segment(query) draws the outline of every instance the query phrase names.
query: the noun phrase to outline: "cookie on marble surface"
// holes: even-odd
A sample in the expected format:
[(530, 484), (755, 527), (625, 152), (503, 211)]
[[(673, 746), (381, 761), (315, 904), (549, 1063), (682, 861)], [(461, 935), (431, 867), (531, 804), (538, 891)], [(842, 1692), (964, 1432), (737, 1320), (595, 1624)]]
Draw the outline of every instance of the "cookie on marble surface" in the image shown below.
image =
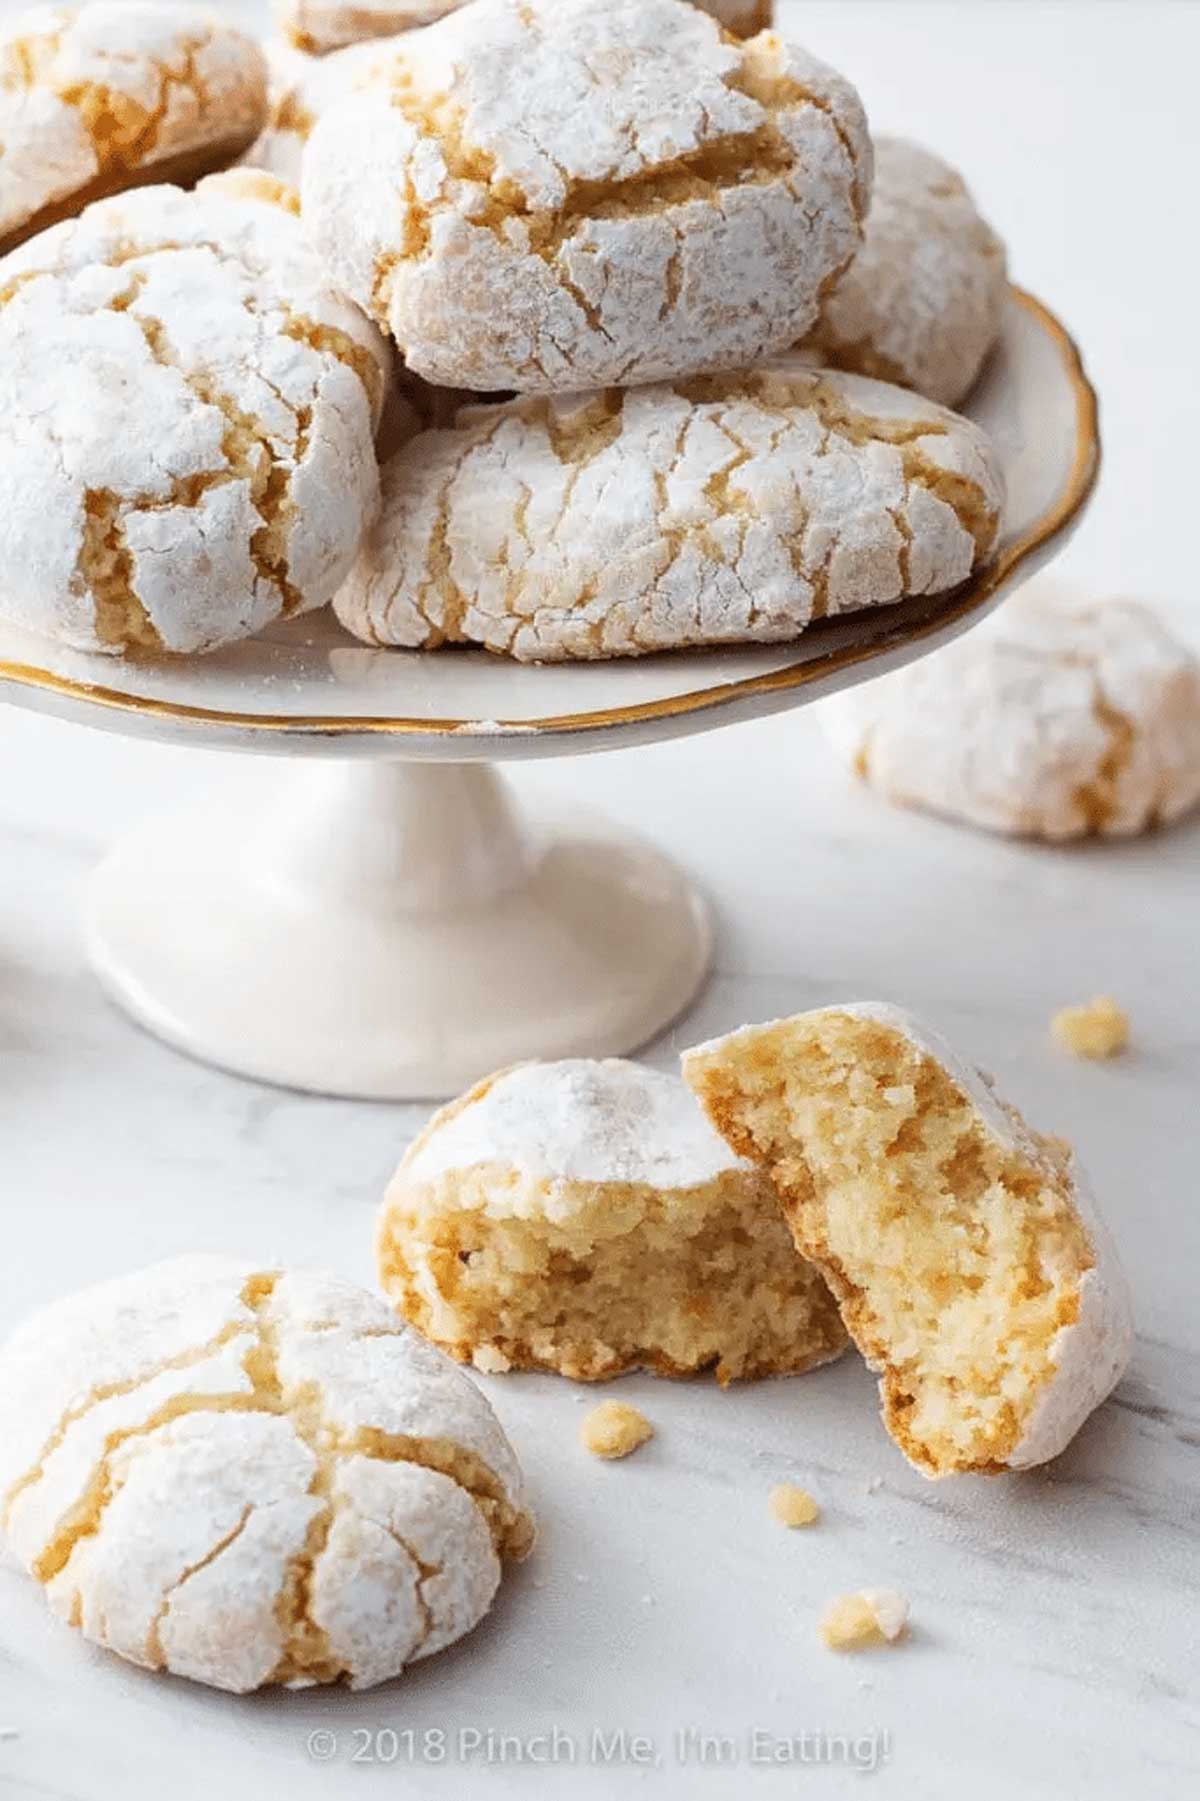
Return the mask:
[(14, 623), (81, 650), (199, 653), (251, 634), (271, 621), (327, 603), (347, 573), (379, 503), (373, 433), (390, 365), (390, 353), (374, 327), (329, 285), (326, 273), (301, 236), (294, 194), (262, 172), (240, 170), (207, 179), (194, 193), (154, 186), (97, 204), (0, 260), (0, 361), (5, 371), (5, 429), (0, 439), (0, 552), (6, 572), (0, 609)]
[(972, 387), (1001, 330), (1008, 293), (1007, 260), (1003, 243), (980, 215), (959, 173), (932, 153), (903, 139), (875, 139), (875, 182), (861, 250), (826, 299), (817, 325), (803, 344), (816, 361), (907, 386), (946, 405), (956, 406)]
[(490, 1608), (505, 1559), (526, 1554), (533, 1532), (516, 1457), (486, 1400), (461, 1372), (401, 1324), (381, 1300), (331, 1275), (273, 1270), (225, 1258), (193, 1255), (81, 1291), (33, 1316), (0, 1350), (0, 1522), (12, 1552), (45, 1589), (51, 1609), (93, 1641), (133, 1662), (242, 1694), (266, 1685), (306, 1686), (344, 1679), (357, 1688), (385, 1681), (470, 1631)]
[(242, 159), (246, 165), (264, 169), (298, 187), (305, 148), (321, 112), (353, 92), (371, 73), (381, 55), (387, 55), (387, 44), (370, 41), (353, 44), (326, 57), (309, 56), (276, 41), (265, 47), (270, 75), (268, 110), (264, 127)]
[(635, 383), (744, 364), (785, 349), (813, 325), (826, 287), (857, 251), (870, 190), (871, 150), (859, 97), (839, 75), (769, 32), (740, 45), (684, 0), (479, 0), (470, 8), (397, 42), (389, 62), (361, 93), (322, 115), (309, 141), (302, 178), (305, 221), (339, 284), (396, 337), (410, 368), (437, 384), (482, 390), (553, 391)]
[(625, 1060), (529, 1064), (489, 1079), (438, 1114), (411, 1147), (392, 1182), (377, 1225), (376, 1246), (381, 1284), (406, 1319), (453, 1356), (487, 1371), (542, 1368), (586, 1382), (642, 1367), (674, 1377), (712, 1370), (720, 1381), (802, 1371), (840, 1354), (847, 1341), (831, 1297), (814, 1269), (797, 1256), (769, 1183), (729, 1153), (679, 1079)]
[(467, 641), (528, 661), (611, 658), (698, 645), (792, 640), (820, 618), (952, 588), (985, 559), (995, 539), (1003, 497), (999, 464), (979, 428), (903, 390), (784, 359), (748, 372), (621, 392), (525, 399), (460, 413), (457, 428), (416, 438), (383, 471), (383, 512), (335, 606), (344, 625), (367, 642), (416, 648)]
[(890, 800), (996, 832), (1059, 841), (1092, 835), (1125, 837), (1174, 821), (1200, 803), (1200, 662), (1149, 607), (1130, 601), (1091, 602), (1036, 583), (965, 639), (905, 669), (824, 702), (819, 711), (826, 734), (849, 768)]
[(994, 1473), (1037, 1465), (1058, 1454), (1117, 1383), (1129, 1360), (1132, 1332), (1128, 1291), (1117, 1257), (1068, 1146), (1034, 1134), (983, 1077), (933, 1034), (897, 1008), (870, 1004), (827, 1009), (735, 1033), (685, 1054), (684, 1073), (713, 1123), (736, 1153), (756, 1161), (774, 1182), (799, 1250), (823, 1270), (856, 1343), (878, 1373), (885, 1426), (911, 1463), (930, 1478), (958, 1472)]
[[(275, 16), (288, 41), (304, 52), (319, 56), (360, 42), (404, 32), (433, 23), (465, 4), (467, 0), (277, 0)], [(773, 0), (696, 0), (697, 5), (734, 33), (744, 37), (768, 28), (773, 22)]]
[(258, 44), (206, 7), (153, 4), (145, 0), (95, 0), (81, 7), (39, 6), (0, 22), (0, 254), (94, 200), (146, 181), (191, 181), (234, 160), (261, 130), (267, 110), (267, 68)]

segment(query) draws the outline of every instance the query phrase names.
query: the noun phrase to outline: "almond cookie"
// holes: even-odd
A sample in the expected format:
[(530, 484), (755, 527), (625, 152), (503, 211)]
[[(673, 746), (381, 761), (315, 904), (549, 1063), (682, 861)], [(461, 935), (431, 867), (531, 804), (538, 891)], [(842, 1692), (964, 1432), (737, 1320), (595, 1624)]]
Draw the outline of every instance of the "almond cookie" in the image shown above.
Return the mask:
[(298, 1687), (344, 1679), (357, 1688), (382, 1682), (469, 1632), (488, 1610), (500, 1581), (501, 1560), (526, 1554), (533, 1534), (515, 1454), (484, 1397), (455, 1367), (398, 1322), (383, 1302), (334, 1276), (273, 1270), (222, 1258), (195, 1255), (76, 1293), (30, 1319), (0, 1351), (0, 1520), (12, 1552), (45, 1589), (52, 1610), (94, 1642), (133, 1662), (242, 1694), (268, 1684)]
[(1001, 241), (981, 217), (959, 173), (929, 152), (899, 138), (875, 140), (875, 181), (862, 249), (826, 300), (818, 324), (802, 346), (819, 362), (901, 384), (949, 406), (957, 405), (970, 390), (1001, 330), (1008, 291), (1006, 252)]
[(1124, 1277), (1068, 1146), (1040, 1137), (940, 1040), (896, 1008), (870, 1005), (828, 1009), (740, 1032), (686, 1054), (684, 1073), (714, 1124), (738, 1154), (752, 1158), (773, 1178), (798, 1247), (826, 1274), (853, 1338), (880, 1376), (886, 1428), (911, 1462), (930, 1478), (965, 1471), (988, 1473), (1037, 1465), (1058, 1454), (1112, 1389), (1127, 1365), (1131, 1344), (1130, 1306)]
[(335, 293), (301, 236), (294, 194), (258, 171), (237, 171), (207, 180), (192, 194), (170, 187), (146, 188), (97, 204), (0, 261), (0, 364), (5, 370), (5, 430), (0, 436), (0, 553), (6, 573), (0, 609), (17, 624), (83, 650), (200, 652), (251, 634), (272, 620), (326, 603), (346, 575), (379, 502), (373, 432), (390, 361), (382, 340), (351, 304)]
[(1178, 818), (1200, 802), (1200, 664), (1149, 608), (1130, 601), (1087, 602), (1036, 585), (1010, 603), (979, 631), (923, 661), (822, 704), (824, 730), (849, 767), (893, 802), (927, 809), (986, 830), (1052, 840), (1136, 834)]
[[(292, 44), (306, 52), (318, 55), (369, 39), (388, 36), (433, 23), (465, 4), (467, 0), (277, 0), (275, 11), (281, 29)], [(772, 25), (773, 0), (697, 0), (697, 5), (739, 36), (748, 36)]]
[(642, 1366), (671, 1377), (712, 1370), (721, 1381), (806, 1370), (839, 1354), (848, 1342), (822, 1278), (796, 1254), (769, 1183), (730, 1154), (680, 1080), (624, 1060), (524, 1065), (489, 1079), (439, 1113), (411, 1147), (391, 1184), (376, 1230), (380, 1283), (407, 1319), (454, 1357), (489, 1371), (540, 1368), (583, 1381), (603, 1380)]
[(191, 181), (234, 160), (263, 128), (267, 103), (267, 67), (258, 45), (206, 8), (145, 3), (141, 0), (98, 0), (82, 7), (38, 6), (0, 25), (0, 254), (94, 200), (146, 181)]
[(988, 555), (1003, 502), (999, 465), (977, 427), (903, 390), (785, 360), (747, 372), (623, 392), (526, 399), (461, 413), (456, 429), (418, 436), (384, 470), (384, 510), (335, 606), (345, 626), (368, 642), (418, 647), (470, 641), (525, 661), (608, 658), (696, 645), (793, 639), (817, 619), (955, 587)]
[(869, 194), (871, 154), (861, 103), (845, 80), (769, 32), (741, 45), (684, 0), (479, 0), (426, 31), (401, 39), (366, 90), (324, 113), (309, 141), (302, 182), (306, 223), (339, 283), (394, 334), (410, 367), (438, 384), (483, 390), (547, 391), (630, 384), (751, 362), (791, 345), (814, 324), (823, 293), (858, 248)]

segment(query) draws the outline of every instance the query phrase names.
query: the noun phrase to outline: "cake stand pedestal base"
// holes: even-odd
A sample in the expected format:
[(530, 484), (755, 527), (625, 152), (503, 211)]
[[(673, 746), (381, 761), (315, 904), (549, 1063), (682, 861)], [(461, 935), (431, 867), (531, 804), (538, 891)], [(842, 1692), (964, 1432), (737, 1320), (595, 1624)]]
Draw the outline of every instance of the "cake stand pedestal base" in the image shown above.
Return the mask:
[(118, 846), (94, 876), (86, 915), (89, 955), (108, 993), (140, 1023), (178, 1049), (246, 1077), (331, 1096), (397, 1101), (434, 1099), (455, 1093), (490, 1071), (522, 1059), (625, 1054), (638, 1048), (684, 1012), (704, 984), (713, 944), (706, 910), (679, 870), (658, 852), (604, 822), (522, 820), (499, 774), (489, 765), (384, 763), (281, 764), (276, 804), (216, 809), (152, 824)]

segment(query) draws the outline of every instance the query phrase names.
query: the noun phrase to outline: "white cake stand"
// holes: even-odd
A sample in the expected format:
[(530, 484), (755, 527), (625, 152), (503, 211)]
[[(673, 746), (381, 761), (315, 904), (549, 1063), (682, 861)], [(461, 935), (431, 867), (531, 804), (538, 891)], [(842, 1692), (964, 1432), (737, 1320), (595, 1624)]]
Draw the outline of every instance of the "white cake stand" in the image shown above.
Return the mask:
[(704, 983), (712, 948), (707, 912), (682, 873), (656, 851), (604, 821), (522, 819), (494, 765), (508, 759), (574, 755), (666, 739), (792, 708), (909, 662), (958, 635), (1047, 559), (1085, 507), (1100, 461), (1096, 402), (1071, 339), (1044, 305), (1013, 289), (1003, 340), (967, 410), (993, 432), (1006, 468), (1010, 498), (1002, 540), (991, 564), (952, 598), (908, 604), (817, 628), (797, 644), (566, 668), (523, 668), (477, 652), (425, 654), (367, 650), (326, 617), (300, 619), (210, 659), (139, 663), (67, 653), (0, 626), (0, 694), (11, 701), (133, 736), (279, 758), (272, 798), (156, 822), (117, 847), (94, 876), (86, 918), (90, 959), (106, 988), (138, 1021), (179, 1049), (246, 1076), (330, 1095), (383, 1099), (434, 1099), (521, 1057), (622, 1054), (646, 1042), (685, 1010)]

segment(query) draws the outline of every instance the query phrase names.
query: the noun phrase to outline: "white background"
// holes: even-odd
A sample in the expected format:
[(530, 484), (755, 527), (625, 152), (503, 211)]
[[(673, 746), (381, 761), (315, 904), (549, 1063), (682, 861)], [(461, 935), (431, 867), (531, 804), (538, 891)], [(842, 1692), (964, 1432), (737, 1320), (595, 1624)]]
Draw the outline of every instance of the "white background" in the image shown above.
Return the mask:
[[(1140, 1333), (1134, 1368), (1111, 1403), (1052, 1470), (1021, 1479), (929, 1485), (903, 1465), (875, 1420), (870, 1379), (852, 1360), (802, 1380), (725, 1393), (634, 1378), (622, 1388), (657, 1421), (659, 1438), (626, 1466), (598, 1467), (575, 1446), (582, 1397), (566, 1383), (516, 1378), (487, 1385), (530, 1466), (543, 1542), (476, 1637), (380, 1693), (228, 1698), (122, 1668), (50, 1622), (31, 1584), (0, 1569), (0, 1730), (0, 1794), (78, 1798), (306, 1795), (750, 1797), (881, 1793), (897, 1797), (1182, 1797), (1197, 1792), (1200, 1410), (1196, 1109), (1200, 1056), (1197, 932), (1200, 824), (1134, 847), (1058, 851), (993, 842), (887, 808), (847, 783), (825, 754), (812, 716), (799, 715), (660, 748), (519, 772), (519, 784), (607, 806), (677, 853), (713, 898), (721, 926), (718, 978), (696, 1014), (652, 1054), (667, 1067), (680, 1044), (749, 1018), (854, 995), (883, 995), (925, 1012), (998, 1076), (1040, 1126), (1073, 1135), (1092, 1169), (1135, 1281)], [(138, 817), (255, 776), (233, 760), (137, 745), (5, 711), (0, 733), (0, 1330), (41, 1299), (160, 1255), (201, 1247), (321, 1261), (370, 1280), (369, 1222), (377, 1195), (421, 1111), (309, 1101), (244, 1085), (175, 1058), (108, 1010), (84, 968), (76, 923), (81, 883), (106, 842)], [(1051, 302), (1078, 334), (1102, 393), (1107, 454), (1102, 493), (1061, 567), (1078, 586), (1157, 599), (1197, 641), (1197, 199), (1200, 8), (1190, 4), (839, 3), (787, 7), (795, 34), (859, 83), (876, 128), (915, 134), (959, 163), (1011, 247), (1015, 277)], [(351, 1767), (349, 1732), (357, 1725), (511, 1731), (623, 1727), (655, 1736), (665, 1761), (651, 1770)], [(679, 1769), (671, 1753), (678, 1728), (744, 1736), (755, 1725), (781, 1732), (890, 1730), (890, 1759), (873, 1778), (837, 1769)], [(915, 1632), (903, 1649), (836, 1660), (817, 1643), (814, 1621), (829, 1595), (860, 1583), (894, 1583), (912, 1596)], [(1050, 1012), (1106, 988), (1133, 1011), (1138, 1048), (1117, 1066), (1071, 1064), (1047, 1043)], [(826, 1507), (819, 1529), (787, 1537), (765, 1515), (768, 1486), (785, 1475), (806, 1481)], [(314, 1770), (304, 1741), (324, 1727), (341, 1735), (335, 1763)]]

